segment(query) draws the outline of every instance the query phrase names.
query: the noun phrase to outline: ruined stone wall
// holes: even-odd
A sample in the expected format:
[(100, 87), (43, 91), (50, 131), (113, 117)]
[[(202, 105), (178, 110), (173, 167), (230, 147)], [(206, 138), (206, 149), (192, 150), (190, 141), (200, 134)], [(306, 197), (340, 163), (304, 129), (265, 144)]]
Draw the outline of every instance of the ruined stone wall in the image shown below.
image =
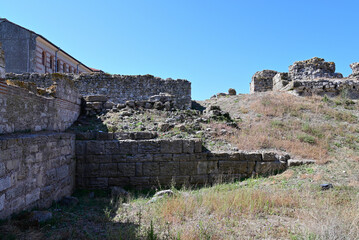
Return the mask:
[(5, 64), (4, 51), (2, 49), (2, 45), (0, 42), (0, 79), (5, 77)]
[[(43, 89), (37, 89), (34, 84), (28, 84), (21, 82), (14, 81), (12, 82), (0, 81), (0, 134), (17, 132), (20, 131), (39, 131), (46, 130), (63, 131), (70, 126), (78, 117), (80, 113), (80, 100), (79, 95), (67, 80), (61, 79), (56, 79), (48, 93)], [(44, 96), (39, 94), (45, 94)]]
[(298, 61), (293, 64), (294, 65), (289, 66), (289, 76), (292, 81), (299, 80), (311, 80), (319, 78), (341, 78), (343, 77), (341, 73), (335, 73), (335, 63), (333, 62), (327, 62), (322, 58), (314, 57), (314, 58), (302, 61)]
[(37, 207), (49, 207), (54, 200), (56, 201), (64, 196), (71, 195), (74, 187), (75, 178), (75, 146), (75, 135), (66, 133), (42, 133), (40, 134), (14, 135), (0, 136), (0, 219), (10, 216), (11, 214)]
[(82, 188), (107, 188), (112, 186), (116, 186), (140, 188), (149, 188), (155, 186), (167, 186), (173, 184), (179, 185), (188, 184), (197, 185), (210, 184), (219, 179), (239, 179), (249, 177), (253, 175), (265, 175), (285, 169), (287, 165), (286, 161), (289, 157), (269, 152), (265, 153), (253, 152), (216, 153), (206, 152), (202, 152), (202, 145), (201, 141), (197, 139), (187, 140), (166, 140), (162, 139), (148, 140), (122, 140), (112, 139), (110, 134), (109, 140), (76, 140), (76, 154), (77, 162), (76, 173), (77, 187)]
[(329, 97), (334, 97), (340, 95), (342, 95), (348, 98), (355, 99), (359, 99), (359, 80), (353, 79), (318, 79), (314, 81), (294, 81), (290, 88), (296, 95), (303, 96), (308, 96), (317, 95), (322, 96), (326, 95)]
[(254, 74), (252, 78), (252, 80), (250, 84), (250, 93), (259, 92), (273, 91), (273, 78), (277, 73), (276, 71), (270, 70), (262, 70), (264, 71), (259, 71)]
[[(175, 80), (171, 79), (163, 79), (149, 75), (113, 75), (102, 73), (98, 73), (84, 74), (86, 73), (78, 75), (66, 74), (66, 76), (74, 81), (76, 87), (83, 96), (94, 95), (106, 95), (109, 101), (116, 103), (124, 103), (128, 100), (136, 100), (138, 101), (147, 100), (152, 96), (161, 93), (168, 93), (174, 96), (174, 103), (176, 108), (181, 109), (187, 109), (191, 107), (191, 84), (189, 81), (180, 79)], [(52, 74), (35, 74), (7, 74), (5, 78), (10, 79), (34, 82), (41, 87), (49, 87), (51, 83)]]

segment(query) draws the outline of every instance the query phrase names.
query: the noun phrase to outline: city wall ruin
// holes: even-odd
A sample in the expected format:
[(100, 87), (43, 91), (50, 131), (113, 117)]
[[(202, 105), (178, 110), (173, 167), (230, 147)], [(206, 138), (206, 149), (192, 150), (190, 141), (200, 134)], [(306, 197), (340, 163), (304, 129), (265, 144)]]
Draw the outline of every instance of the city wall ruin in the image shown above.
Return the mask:
[(334, 97), (344, 93), (346, 97), (354, 99), (359, 99), (359, 63), (354, 63), (349, 66), (352, 68), (353, 73), (346, 78), (345, 79), (341, 73), (335, 73), (335, 62), (326, 62), (324, 59), (315, 57), (311, 59), (297, 62), (290, 66), (287, 73), (282, 73), (271, 70), (265, 70), (257, 72), (253, 75), (250, 87), (250, 93), (272, 91), (287, 91), (300, 96), (307, 96), (316, 95)]

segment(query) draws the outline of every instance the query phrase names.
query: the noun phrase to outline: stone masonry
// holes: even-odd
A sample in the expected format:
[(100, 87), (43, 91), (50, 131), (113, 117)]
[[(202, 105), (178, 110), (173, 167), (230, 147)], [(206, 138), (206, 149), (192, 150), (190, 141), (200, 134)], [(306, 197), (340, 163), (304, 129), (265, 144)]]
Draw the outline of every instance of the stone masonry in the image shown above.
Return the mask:
[(262, 70), (264, 71), (259, 71), (254, 74), (252, 78), (252, 82), (250, 84), (250, 93), (259, 92), (271, 91), (273, 88), (273, 78), (277, 73), (277, 71), (269, 70)]
[(178, 185), (188, 184), (197, 185), (211, 184), (220, 179), (226, 180), (231, 179), (240, 179), (256, 175), (267, 175), (285, 170), (287, 166), (287, 161), (290, 155), (282, 155), (272, 152), (238, 152), (224, 153), (202, 152), (202, 143), (199, 139), (185, 140), (151, 139), (153, 140), (116, 140), (111, 134), (102, 136), (102, 140), (77, 140), (76, 144), (77, 170), (76, 175), (77, 187), (82, 188), (107, 188), (112, 186), (116, 186), (140, 188), (150, 188), (156, 186), (168, 186), (174, 183)]
[[(302, 61), (298, 61), (289, 67), (289, 73), (277, 73), (274, 75), (275, 71), (267, 70), (255, 73), (252, 79), (251, 86), (251, 93), (267, 91), (288, 91), (296, 95), (303, 96), (319, 95), (322, 96), (326, 95), (332, 97), (337, 96), (343, 93), (348, 97), (354, 99), (359, 99), (359, 63), (354, 63), (349, 66), (353, 69), (353, 73), (346, 78), (343, 78), (342, 74), (335, 72), (335, 62), (325, 62), (324, 59), (315, 57), (311, 59)], [(265, 74), (266, 72), (266, 78), (257, 77)], [(272, 86), (268, 85), (272, 82)], [(270, 72), (273, 74), (268, 74)]]
[[(169, 78), (165, 80), (151, 75), (112, 75), (104, 73), (96, 73), (86, 74), (84, 73), (79, 75), (69, 74), (61, 74), (74, 82), (74, 84), (82, 96), (95, 95), (107, 95), (108, 100), (116, 104), (120, 103), (122, 104), (130, 100), (140, 101), (149, 100), (150, 97), (162, 93), (172, 95), (175, 108), (180, 109), (189, 109), (191, 106), (191, 84), (189, 81), (181, 79), (174, 80)], [(5, 75), (7, 79), (35, 82), (39, 86), (44, 88), (49, 87), (52, 83), (52, 74), (39, 74), (35, 73), (31, 74), (14, 74), (10, 73)]]
[(38, 134), (8, 135), (0, 136), (0, 219), (8, 217), (13, 213), (38, 207), (49, 207), (52, 203), (52, 201), (56, 201), (65, 196), (71, 195), (74, 187), (75, 175), (75, 135), (67, 133), (44, 133)]

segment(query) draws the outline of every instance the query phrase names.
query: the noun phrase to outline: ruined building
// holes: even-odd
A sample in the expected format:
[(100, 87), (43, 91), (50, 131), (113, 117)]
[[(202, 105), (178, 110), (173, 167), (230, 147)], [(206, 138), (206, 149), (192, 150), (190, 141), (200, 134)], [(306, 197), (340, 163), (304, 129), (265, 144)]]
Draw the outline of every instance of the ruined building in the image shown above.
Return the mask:
[(347, 97), (355, 99), (359, 98), (359, 63), (352, 63), (350, 66), (354, 72), (345, 79), (341, 73), (335, 73), (335, 62), (326, 62), (323, 58), (314, 57), (314, 58), (307, 60), (295, 62), (293, 65), (289, 66), (289, 71), (284, 73), (271, 70), (265, 70), (256, 72), (253, 76), (250, 85), (250, 93), (272, 91), (288, 91), (297, 95), (302, 96), (318, 95), (337, 96), (345, 91)]
[(3, 46), (3, 50), (5, 51), (6, 67), (5, 71), (15, 73), (28, 73), (32, 72), (43, 73), (53, 73), (57, 72), (64, 73), (90, 73), (99, 70), (92, 69), (82, 63), (53, 43), (48, 40), (43, 36), (16, 24), (4, 18), (0, 18), (0, 41)]

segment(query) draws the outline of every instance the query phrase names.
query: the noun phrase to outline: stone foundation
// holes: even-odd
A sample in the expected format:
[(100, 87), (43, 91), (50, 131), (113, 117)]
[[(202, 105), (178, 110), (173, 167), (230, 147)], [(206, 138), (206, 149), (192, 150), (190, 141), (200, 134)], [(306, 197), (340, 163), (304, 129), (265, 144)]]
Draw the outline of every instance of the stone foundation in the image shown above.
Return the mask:
[(5, 218), (14, 213), (35, 208), (33, 207), (45, 208), (50, 206), (52, 202), (60, 199), (64, 196), (71, 195), (74, 187), (75, 175), (75, 135), (66, 133), (43, 133), (39, 134), (15, 135), (0, 136), (0, 219)]

